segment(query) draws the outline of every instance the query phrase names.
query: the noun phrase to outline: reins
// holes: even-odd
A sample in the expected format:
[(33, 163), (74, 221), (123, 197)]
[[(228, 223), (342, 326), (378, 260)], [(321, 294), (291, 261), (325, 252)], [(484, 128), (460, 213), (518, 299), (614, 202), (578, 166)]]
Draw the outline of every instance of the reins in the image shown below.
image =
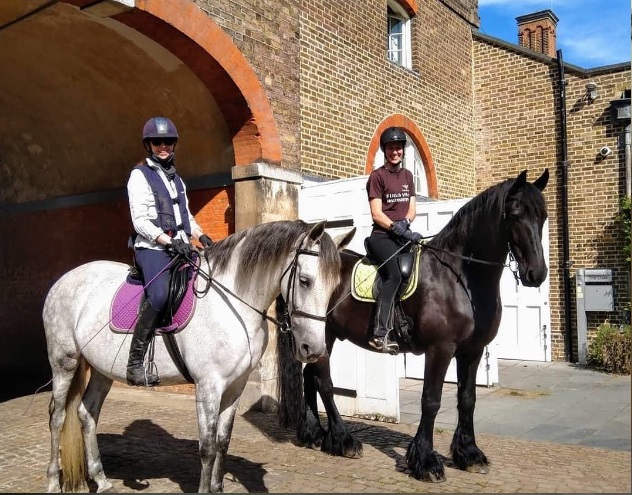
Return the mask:
[[(210, 289), (212, 283), (219, 287), (224, 291), (238, 300), (260, 315), (265, 320), (269, 321), (279, 328), (283, 334), (291, 330), (291, 316), (296, 315), (324, 322), (327, 316), (320, 316), (305, 312), (299, 309), (295, 309), (293, 304), (290, 313), (286, 309), (283, 315), (283, 321), (280, 321), (273, 317), (267, 314), (267, 310), (260, 310), (250, 304), (230, 289), (212, 277), (212, 273), (207, 273), (202, 270), (200, 265), (195, 264), (191, 259), (185, 258), (193, 267), (196, 275), (198, 274), (207, 281), (206, 286), (203, 290), (199, 291), (194, 288), (195, 295), (199, 298), (204, 297)], [(287, 295), (289, 300), (290, 292), (294, 295), (296, 270), (298, 263), (298, 257), (301, 255), (319, 256), (318, 252), (302, 248), (302, 246), (307, 237), (305, 237), (295, 252), (293, 259), (281, 274), (281, 281), (288, 271), (291, 273), (288, 279), (287, 290)], [(204, 255), (210, 272), (210, 264), (207, 250), (205, 248)], [(294, 296), (289, 302), (293, 303)]]

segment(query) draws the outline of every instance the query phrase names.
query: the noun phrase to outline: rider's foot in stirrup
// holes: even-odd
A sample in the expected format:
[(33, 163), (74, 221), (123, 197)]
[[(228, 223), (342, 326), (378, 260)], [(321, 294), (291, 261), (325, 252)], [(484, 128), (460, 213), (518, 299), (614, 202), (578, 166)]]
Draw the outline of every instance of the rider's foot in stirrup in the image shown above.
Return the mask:
[(368, 343), (370, 347), (374, 349), (379, 352), (393, 354), (391, 355), (396, 355), (399, 349), (398, 344), (394, 342), (389, 342), (386, 336), (374, 336)]

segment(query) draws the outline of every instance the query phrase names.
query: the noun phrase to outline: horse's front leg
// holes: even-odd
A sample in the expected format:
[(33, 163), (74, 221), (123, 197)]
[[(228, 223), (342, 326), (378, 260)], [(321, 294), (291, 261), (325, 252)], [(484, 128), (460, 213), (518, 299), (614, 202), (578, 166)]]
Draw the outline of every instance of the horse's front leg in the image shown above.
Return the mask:
[(458, 398), (458, 422), (450, 448), (453, 462), (459, 468), (466, 471), (486, 474), (489, 470), (487, 456), (476, 446), (474, 428), (474, 412), (476, 400), (476, 373), (483, 351), (478, 353), (457, 356)]
[(442, 389), (446, 373), (453, 353), (452, 349), (440, 349), (435, 348), (426, 350), (425, 362), (424, 381), (421, 404), (421, 417), (419, 426), (415, 436), (408, 447), (406, 457), (407, 463), (413, 477), (420, 480), (432, 482), (440, 482), (445, 481), (445, 472), (442, 457), (434, 449), (433, 437), (435, 420), (441, 405)]
[(221, 392), (217, 387), (210, 383), (206, 382), (198, 382), (196, 385), (196, 407), (198, 420), (199, 438), (199, 449), (201, 465), (201, 471), (199, 489), (199, 493), (207, 493), (213, 491), (213, 487), (216, 491), (222, 491), (223, 484), (219, 487), (213, 484), (213, 474), (216, 457), (218, 453), (217, 440), (217, 436), (219, 409), (221, 398)]
[(350, 458), (360, 458), (363, 454), (363, 447), (361, 442), (351, 435), (340, 415), (334, 400), (333, 382), (331, 377), (330, 360), (328, 355), (326, 359), (318, 362), (320, 366), (319, 383), (319, 392), (328, 417), (328, 430), (325, 434), (322, 445), (321, 450), (335, 456), (342, 456)]
[(329, 356), (325, 355), (319, 359), (316, 363), (310, 363), (305, 366), (303, 371), (304, 407), (298, 420), (297, 429), (297, 439), (300, 444), (307, 447), (316, 449), (321, 447), (323, 439), (325, 433), (320, 422), (318, 411), (317, 396), (319, 388), (320, 374), (320, 370), (324, 360), (329, 360)]

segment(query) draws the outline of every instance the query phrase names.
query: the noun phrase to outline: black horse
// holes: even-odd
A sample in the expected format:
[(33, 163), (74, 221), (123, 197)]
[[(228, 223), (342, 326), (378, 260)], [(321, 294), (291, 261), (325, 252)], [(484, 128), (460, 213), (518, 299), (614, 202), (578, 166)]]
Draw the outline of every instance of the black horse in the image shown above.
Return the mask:
[[(419, 427), (407, 450), (406, 459), (412, 476), (421, 480), (436, 482), (445, 480), (443, 458), (433, 448), (433, 435), (435, 419), (440, 408), (443, 383), (451, 358), (456, 357), (458, 384), (458, 422), (450, 448), (453, 464), (464, 471), (487, 473), (489, 461), (476, 444), (473, 419), (476, 399), (476, 372), (485, 347), (497, 335), (502, 311), (499, 283), (508, 254), (514, 257), (522, 285), (538, 288), (548, 275), (541, 241), (543, 225), (548, 216), (543, 192), (550, 174), (546, 170), (534, 183), (527, 182), (527, 171), (487, 189), (465, 204), (436, 236), (422, 247), (416, 291), (401, 303), (405, 313), (413, 321), (408, 339), (398, 336), (400, 351), (419, 355), (425, 353), (425, 367)], [(334, 292), (329, 305), (326, 333), (328, 352), (315, 363), (307, 364), (303, 371), (304, 390), (300, 390), (300, 366), (293, 365), (294, 360), (284, 358), (288, 343), (283, 336), (278, 339), (279, 371), (279, 418), (286, 426), (297, 424), (298, 443), (338, 456), (357, 457), (362, 456), (362, 445), (347, 429), (335, 405), (329, 359), (336, 339), (347, 339), (366, 350), (372, 350), (367, 343), (374, 304), (357, 300), (349, 296), (352, 269), (362, 255), (345, 249), (342, 253), (342, 282)], [(327, 431), (321, 426), (317, 406), (317, 392), (321, 396), (328, 418)]]

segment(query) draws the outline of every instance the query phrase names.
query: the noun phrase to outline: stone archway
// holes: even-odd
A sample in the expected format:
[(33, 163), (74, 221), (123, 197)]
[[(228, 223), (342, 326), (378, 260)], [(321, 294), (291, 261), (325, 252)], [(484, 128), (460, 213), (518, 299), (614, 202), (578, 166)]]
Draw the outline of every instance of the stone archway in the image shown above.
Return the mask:
[[(175, 115), (182, 137), (178, 154), (179, 171), (192, 179), (191, 197), (196, 217), (219, 239), (234, 230), (239, 215), (256, 224), (265, 203), (249, 189), (262, 183), (251, 169), (279, 165), (282, 158), (280, 141), (268, 98), (257, 77), (233, 42), (200, 8), (188, 0), (89, 1), (5, 0), (0, 6), (0, 33), (4, 45), (11, 48), (0, 53), (0, 68), (4, 75), (0, 88), (0, 101), (5, 117), (0, 123), (0, 168), (5, 176), (0, 188), (0, 228), (11, 234), (0, 240), (2, 285), (0, 299), (12, 302), (0, 309), (4, 347), (0, 352), (0, 368), (3, 372), (35, 379), (40, 386), (49, 372), (41, 323), (41, 303), (51, 284), (63, 273), (84, 262), (102, 258), (128, 262), (132, 256), (125, 245), (130, 226), (124, 186), (130, 168), (143, 154), (139, 134), (145, 119), (157, 114)], [(248, 187), (239, 192), (234, 170), (241, 170)]]

